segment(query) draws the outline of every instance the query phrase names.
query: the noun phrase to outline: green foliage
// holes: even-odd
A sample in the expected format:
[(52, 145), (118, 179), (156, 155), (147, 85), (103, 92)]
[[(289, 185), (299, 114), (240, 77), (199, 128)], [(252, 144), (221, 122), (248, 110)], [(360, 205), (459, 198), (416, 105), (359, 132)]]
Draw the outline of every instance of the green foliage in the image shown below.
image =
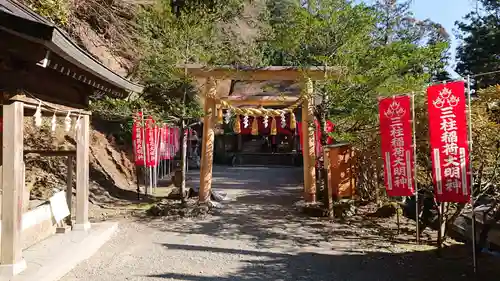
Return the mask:
[[(474, 11), (468, 14), (464, 19), (464, 21), (456, 23), (460, 31), (459, 36), (461, 40), (461, 44), (457, 49), (457, 64), (456, 71), (463, 76), (476, 74), (500, 70), (500, 0), (480, 0), (484, 9), (483, 11)], [(477, 88), (483, 88), (500, 83), (500, 74), (496, 73), (475, 78), (475, 83)]]
[(151, 116), (157, 120), (170, 121), (172, 120), (166, 120), (162, 114), (162, 109), (156, 106), (149, 101), (142, 98), (128, 99), (118, 99), (107, 97), (100, 97), (98, 98), (94, 97), (90, 105), (91, 111), (97, 116), (106, 121), (118, 121), (131, 119), (133, 115), (139, 111), (143, 111), (146, 116)]
[[(334, 139), (352, 142), (357, 149), (357, 163), (358, 187), (363, 194), (371, 195), (382, 178), (381, 165), (376, 165), (379, 158), (378, 119), (377, 97), (422, 91), (431, 80), (445, 75), (444, 68), (447, 62), (448, 35), (439, 24), (426, 20), (422, 21), (415, 19), (409, 10), (409, 2), (398, 4), (395, 0), (379, 1), (373, 6), (354, 4), (350, 1), (338, 0), (323, 0), (309, 1), (305, 7), (300, 1), (269, 1), (271, 33), (270, 40), (263, 47), (267, 63), (300, 66), (329, 66), (338, 67), (339, 71), (333, 74), (324, 82), (316, 82), (316, 94), (322, 97), (322, 101), (316, 108), (316, 117), (321, 120), (330, 119), (335, 123)], [(423, 104), (419, 101), (418, 105), (422, 108)]]
[(216, 1), (211, 4), (186, 1), (182, 7), (182, 12), (173, 14), (170, 1), (162, 0), (144, 8), (138, 16), (138, 25), (140, 37), (141, 53), (142, 60), (139, 66), (139, 75), (146, 86), (145, 98), (164, 108), (164, 113), (179, 117), (183, 116), (188, 119), (195, 119), (201, 117), (201, 110), (196, 96), (200, 90), (193, 86), (193, 81), (186, 77), (179, 65), (188, 64), (213, 65), (241, 63), (248, 62), (247, 58), (253, 53), (249, 46), (239, 44), (236, 35), (225, 32), (219, 25), (231, 20), (235, 12), (232, 8), (236, 5), (241, 5), (241, 1), (231, 1), (232, 5), (222, 5), (221, 1)]
[(500, 182), (500, 140), (498, 136), (500, 135), (500, 116), (498, 108), (498, 102), (500, 99), (500, 86), (496, 85), (483, 89), (478, 92), (478, 98), (473, 101), (472, 105), (473, 153), (473, 163), (475, 174), (474, 181), (479, 188), (476, 190), (480, 195), (484, 194), (500, 196), (500, 189), (498, 189), (498, 182)]
[(339, 67), (340, 71), (332, 76), (324, 83), (318, 83), (316, 87), (318, 94), (323, 96), (323, 104), (317, 108), (317, 115), (326, 114), (336, 123), (336, 137), (352, 140), (358, 135), (377, 127), (377, 96), (421, 91), (434, 75), (442, 73), (446, 62), (446, 53), (448, 46), (448, 36), (441, 26), (428, 20), (423, 21), (415, 20), (409, 10), (408, 3), (398, 4), (394, 1), (378, 1), (375, 6), (358, 5), (342, 0), (324, 0), (308, 1), (309, 7), (304, 7), (300, 1), (268, 1), (272, 31), (271, 39), (263, 47), (268, 63), (299, 66), (322, 65)]
[(67, 25), (69, 19), (70, 13), (69, 4), (69, 0), (24, 0), (29, 7), (42, 16), (43, 16), (55, 23), (55, 24), (63, 26)]

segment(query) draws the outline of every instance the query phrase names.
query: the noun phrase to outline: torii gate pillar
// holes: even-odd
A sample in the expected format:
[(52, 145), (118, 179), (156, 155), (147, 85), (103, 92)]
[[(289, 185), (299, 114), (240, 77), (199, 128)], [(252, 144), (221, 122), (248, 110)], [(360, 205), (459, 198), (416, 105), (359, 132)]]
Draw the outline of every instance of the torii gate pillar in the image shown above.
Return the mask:
[(315, 164), (315, 140), (313, 122), (314, 118), (313, 111), (314, 110), (312, 101), (313, 85), (311, 79), (307, 79), (305, 85), (306, 96), (309, 97), (302, 103), (302, 140), (304, 175), (304, 199), (306, 203), (314, 203), (316, 200), (316, 187)]
[(213, 154), (215, 133), (214, 128), (216, 121), (216, 82), (212, 77), (208, 77), (206, 82), (205, 89), (204, 114), (204, 120), (202, 140), (202, 148), (200, 176), (199, 203), (208, 203), (210, 199), (212, 180)]

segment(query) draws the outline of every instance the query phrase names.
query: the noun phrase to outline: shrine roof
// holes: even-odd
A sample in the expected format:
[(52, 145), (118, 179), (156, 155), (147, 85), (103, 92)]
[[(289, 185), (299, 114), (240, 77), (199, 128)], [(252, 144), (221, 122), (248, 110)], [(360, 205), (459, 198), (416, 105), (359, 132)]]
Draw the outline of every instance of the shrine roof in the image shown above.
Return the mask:
[[(24, 39), (28, 42), (42, 46), (47, 50), (46, 65), (43, 67), (49, 67), (62, 73), (66, 73), (71, 69), (73, 77), (85, 77), (81, 83), (86, 83), (105, 92), (117, 94), (120, 92), (134, 92), (138, 93), (143, 91), (143, 86), (130, 81), (109, 69), (90, 54), (76, 44), (64, 31), (30, 9), (26, 6), (13, 0), (0, 0), (0, 30), (17, 37)], [(50, 54), (52, 54), (56, 62), (52, 62)], [(66, 62), (65, 68), (61, 66)]]

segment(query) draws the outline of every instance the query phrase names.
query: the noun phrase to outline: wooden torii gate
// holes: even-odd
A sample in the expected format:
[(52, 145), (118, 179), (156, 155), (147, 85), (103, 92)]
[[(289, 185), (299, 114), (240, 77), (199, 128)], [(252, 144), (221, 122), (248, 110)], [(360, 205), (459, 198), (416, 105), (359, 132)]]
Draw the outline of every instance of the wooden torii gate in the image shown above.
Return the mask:
[[(316, 201), (315, 156), (315, 149), (313, 121), (313, 81), (325, 79), (326, 75), (334, 70), (330, 67), (310, 67), (306, 68), (277, 66), (258, 68), (238, 68), (226, 66), (216, 67), (206, 67), (191, 65), (181, 67), (187, 70), (188, 74), (199, 80), (206, 79), (203, 96), (204, 100), (204, 119), (201, 162), (199, 199), (199, 203), (209, 203), (212, 180), (213, 154), (215, 132), (214, 128), (217, 121), (217, 108), (221, 106), (221, 98), (217, 92), (217, 85), (220, 80), (255, 81), (303, 81), (303, 94), (308, 98), (301, 100), (302, 120), (303, 149), (304, 177), (304, 200), (310, 204)], [(259, 98), (234, 101), (236, 106), (240, 104), (267, 105), (285, 105), (295, 98), (288, 97), (269, 100), (264, 97), (259, 99)]]

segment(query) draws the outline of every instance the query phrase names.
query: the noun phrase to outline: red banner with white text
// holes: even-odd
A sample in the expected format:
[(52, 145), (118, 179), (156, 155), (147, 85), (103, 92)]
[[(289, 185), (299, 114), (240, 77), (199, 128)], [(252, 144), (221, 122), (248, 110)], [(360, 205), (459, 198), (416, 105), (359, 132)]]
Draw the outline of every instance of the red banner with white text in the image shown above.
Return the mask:
[(134, 155), (135, 165), (142, 166), (145, 164), (144, 153), (145, 155), (144, 138), (144, 132), (141, 122), (142, 124), (142, 113), (140, 112), (135, 116), (134, 117), (134, 121), (132, 125), (132, 143), (134, 150)]
[(430, 142), (433, 171), (433, 177), (436, 200), (439, 202), (452, 202), (465, 203), (470, 200), (470, 182), (469, 177), (470, 173), (469, 164), (468, 138), (465, 93), (465, 85), (463, 81), (455, 82), (432, 86), (427, 89), (428, 100), (429, 122)]
[(411, 109), (411, 96), (393, 96), (395, 97), (384, 98), (379, 101), (379, 108), (380, 128), (382, 156), (384, 164), (384, 176), (386, 189), (389, 196), (410, 196), (414, 194), (414, 189), (415, 183), (413, 174), (414, 170), (414, 161), (412, 129), (411, 118), (412, 114)]
[(159, 155), (160, 149), (160, 128), (157, 123), (156, 125), (155, 123), (154, 130), (154, 138), (155, 136), (154, 145), (155, 145), (154, 148), (155, 148), (154, 155), (155, 156), (152, 160), (153, 163), (152, 164), (153, 166), (157, 166), (159, 162), (158, 159), (159, 161), (160, 153)]
[(152, 167), (156, 165), (156, 157), (155, 136), (155, 126), (154, 121), (151, 116), (145, 120), (145, 135), (146, 155), (146, 159), (147, 159), (146, 163), (147, 167)]

